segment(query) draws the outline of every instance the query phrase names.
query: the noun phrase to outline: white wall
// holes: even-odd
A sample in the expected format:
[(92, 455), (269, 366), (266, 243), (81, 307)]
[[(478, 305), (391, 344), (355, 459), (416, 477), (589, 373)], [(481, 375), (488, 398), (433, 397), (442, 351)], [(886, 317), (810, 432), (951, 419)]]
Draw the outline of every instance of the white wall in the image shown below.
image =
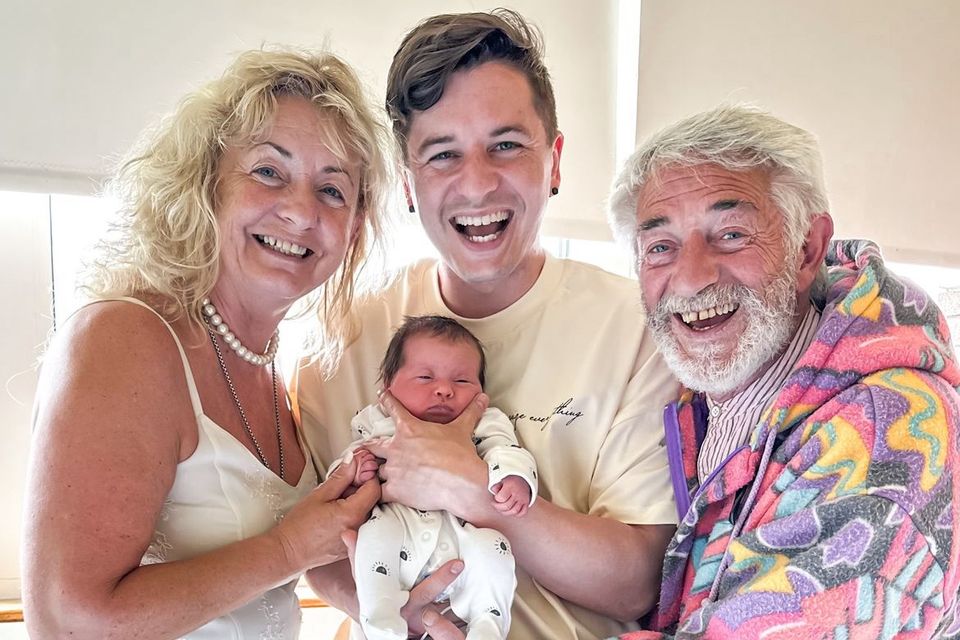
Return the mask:
[(48, 192), (91, 193), (116, 157), (130, 146), (142, 129), (172, 108), (187, 91), (220, 74), (235, 53), (270, 42), (333, 50), (357, 67), (378, 104), (382, 104), (387, 70), (402, 36), (421, 19), (435, 13), (486, 10), (505, 3), (541, 27), (547, 46), (547, 61), (555, 82), (560, 126), (566, 135), (561, 194), (552, 200), (547, 223), (554, 234), (570, 230), (575, 236), (608, 237), (601, 209), (614, 167), (615, 109), (616, 0), (583, 3), (576, 0), (516, 0), (506, 3), (457, 0), (365, 0), (354, 2), (323, 0), (202, 0), (166, 0), (159, 2), (44, 0), (15, 0), (4, 7), (0, 31), (0, 83), (5, 96), (0, 127), (0, 188), (30, 188)]
[(758, 0), (643, 0), (638, 98), (638, 133), (641, 138), (683, 116), (712, 107), (722, 101), (752, 101), (819, 136), (822, 144), (828, 189), (839, 236), (877, 239), (888, 257), (902, 261), (960, 266), (960, 220), (956, 187), (960, 169), (960, 2), (953, 0), (805, 0), (801, 2)]
[(0, 598), (18, 598), (20, 589), (18, 552), (22, 517), (21, 496), (23, 492), (30, 432), (30, 414), (37, 378), (35, 364), (51, 327), (50, 312), (50, 257), (48, 197), (36, 194), (0, 194), (0, 225), (6, 237), (5, 248), (0, 254), (0, 300), (4, 300), (2, 316), (3, 341), (2, 348), (4, 355), (0, 360), (0, 493)]

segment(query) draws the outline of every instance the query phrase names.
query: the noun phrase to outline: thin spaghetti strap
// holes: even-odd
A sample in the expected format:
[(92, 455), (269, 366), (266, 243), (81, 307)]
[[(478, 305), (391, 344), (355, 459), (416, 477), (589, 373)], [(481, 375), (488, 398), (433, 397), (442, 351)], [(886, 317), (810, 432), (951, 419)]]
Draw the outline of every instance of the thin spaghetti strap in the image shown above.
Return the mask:
[(163, 316), (150, 306), (141, 300), (130, 297), (112, 297), (94, 300), (86, 305), (109, 301), (120, 301), (132, 303), (138, 305), (147, 309), (157, 316), (168, 330), (173, 338), (179, 352), (183, 366), (187, 385), (194, 413), (198, 417), (203, 415), (203, 411), (199, 395), (196, 388), (195, 382), (190, 365), (178, 336), (170, 325)]

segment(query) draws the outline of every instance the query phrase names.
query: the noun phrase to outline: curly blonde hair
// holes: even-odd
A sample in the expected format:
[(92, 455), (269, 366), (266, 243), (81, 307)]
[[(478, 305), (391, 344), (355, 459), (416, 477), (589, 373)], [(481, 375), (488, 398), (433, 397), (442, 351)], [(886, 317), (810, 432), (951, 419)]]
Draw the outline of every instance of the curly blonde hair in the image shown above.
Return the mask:
[(147, 297), (169, 321), (184, 317), (201, 324), (201, 302), (217, 282), (220, 241), (215, 208), (218, 165), (227, 145), (249, 144), (262, 134), (275, 113), (278, 96), (298, 96), (310, 101), (335, 125), (329, 129), (331, 151), (343, 161), (358, 160), (361, 166), (357, 230), (350, 241), (343, 263), (327, 282), (312, 294), (298, 313), (321, 312), (323, 336), (316, 353), (324, 364), (334, 364), (343, 344), (354, 336), (349, 316), (356, 277), (372, 245), (380, 241), (392, 165), (388, 151), (389, 139), (386, 127), (365, 96), (360, 82), (351, 67), (332, 54), (275, 49), (247, 51), (239, 56), (221, 77), (186, 97), (173, 114), (164, 119), (156, 129), (147, 133), (107, 186), (120, 202), (119, 214), (88, 269), (83, 288), (97, 298), (124, 295)]

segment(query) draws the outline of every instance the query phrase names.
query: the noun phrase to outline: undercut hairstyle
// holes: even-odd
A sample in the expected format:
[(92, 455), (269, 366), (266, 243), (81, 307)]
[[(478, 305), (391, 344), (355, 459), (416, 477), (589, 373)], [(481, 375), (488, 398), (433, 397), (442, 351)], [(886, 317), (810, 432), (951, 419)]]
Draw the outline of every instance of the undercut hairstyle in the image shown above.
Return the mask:
[(544, 61), (544, 48), (539, 30), (514, 11), (500, 8), (489, 12), (438, 15), (424, 20), (406, 35), (394, 57), (388, 73), (386, 107), (402, 157), (406, 162), (407, 138), (415, 112), (428, 110), (441, 99), (444, 89), (453, 73), (473, 68), (487, 62), (499, 62), (509, 65), (524, 74), (532, 90), (534, 106), (543, 124), (549, 144), (556, 138), (558, 131), (555, 98), (551, 80)]
[(829, 210), (818, 143), (813, 135), (758, 108), (748, 105), (724, 105), (717, 108), (686, 118), (654, 134), (633, 153), (614, 182), (608, 204), (608, 219), (615, 237), (632, 248), (635, 268), (639, 269), (637, 250), (637, 207), (639, 192), (649, 181), (658, 179), (658, 172), (667, 167), (713, 164), (731, 171), (744, 171), (757, 168), (767, 171), (770, 181), (770, 196), (784, 218), (784, 244), (789, 256), (801, 249), (814, 217)]
[(482, 343), (467, 329), (451, 317), (436, 315), (425, 315), (423, 316), (407, 316), (392, 337), (380, 366), (378, 379), (385, 387), (390, 385), (397, 373), (404, 364), (404, 348), (410, 338), (422, 335), (443, 339), (451, 343), (464, 342), (471, 344), (477, 349), (480, 359), (478, 378), (483, 389), (485, 382), (486, 359)]
[(154, 130), (147, 132), (107, 186), (119, 201), (119, 213), (108, 236), (99, 244), (97, 256), (88, 267), (83, 289), (93, 297), (132, 296), (145, 298), (170, 321), (185, 316), (201, 327), (201, 303), (218, 279), (221, 242), (217, 221), (218, 168), (226, 147), (262, 142), (276, 110), (279, 97), (294, 96), (311, 102), (327, 124), (324, 132), (331, 152), (342, 162), (360, 164), (357, 218), (343, 262), (331, 278), (307, 299), (301, 312), (322, 311), (324, 332), (319, 357), (325, 362), (335, 361), (348, 332), (348, 313), (353, 299), (355, 278), (367, 254), (380, 237), (381, 219), (392, 180), (388, 131), (380, 115), (371, 105), (355, 72), (335, 55), (288, 49), (252, 50), (241, 54), (220, 77), (187, 96)]

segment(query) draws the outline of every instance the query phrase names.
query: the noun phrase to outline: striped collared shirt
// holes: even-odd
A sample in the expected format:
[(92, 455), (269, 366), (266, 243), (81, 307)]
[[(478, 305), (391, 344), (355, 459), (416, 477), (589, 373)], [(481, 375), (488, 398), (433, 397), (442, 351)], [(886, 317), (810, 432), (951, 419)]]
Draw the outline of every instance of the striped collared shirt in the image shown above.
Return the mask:
[(698, 474), (700, 483), (735, 450), (747, 443), (764, 410), (773, 400), (787, 379), (797, 362), (813, 341), (820, 321), (820, 313), (811, 305), (793, 338), (783, 353), (766, 371), (763, 375), (738, 394), (722, 402), (716, 402), (707, 396), (708, 415), (707, 430), (698, 458)]

